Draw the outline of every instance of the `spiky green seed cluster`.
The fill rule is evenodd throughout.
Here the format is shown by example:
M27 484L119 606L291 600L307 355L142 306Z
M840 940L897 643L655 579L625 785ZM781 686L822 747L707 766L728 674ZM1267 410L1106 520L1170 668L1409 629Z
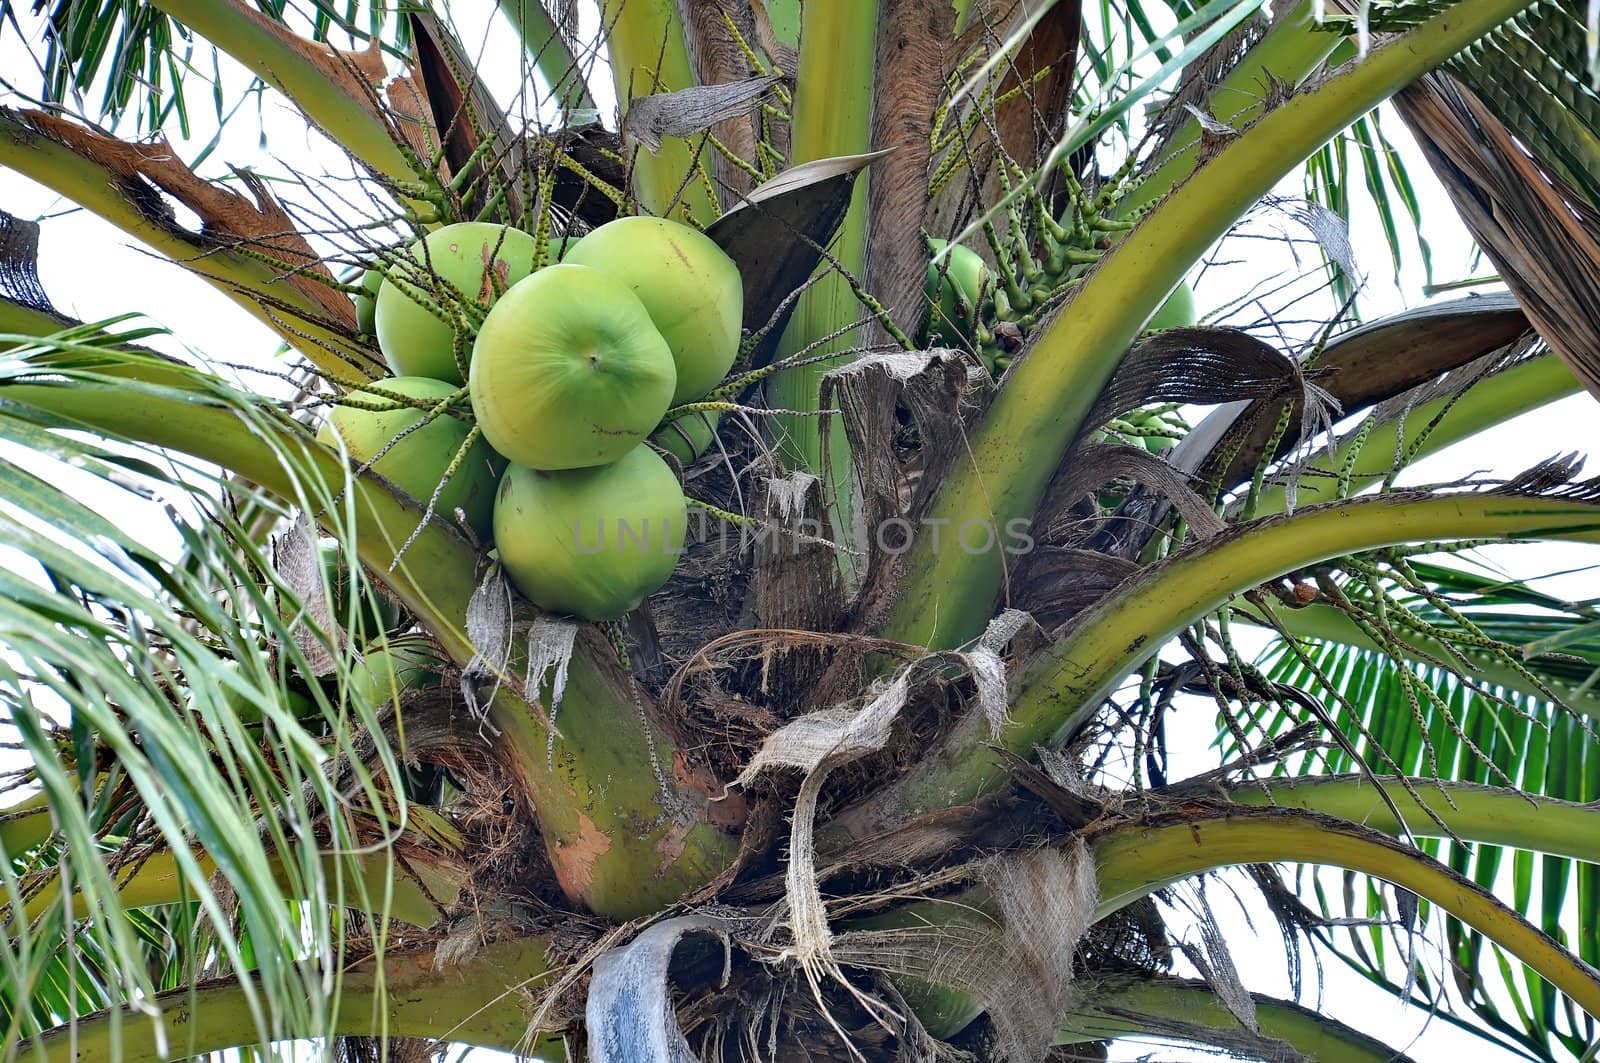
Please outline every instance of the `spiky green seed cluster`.
M974 324L972 337L976 352L999 376L1007 370L1015 354L1044 316L1064 299L1110 247L1118 235L1132 228L1138 216L1118 216L1115 206L1137 185L1131 174L1136 160L1131 158L1094 193L1084 189L1066 162L1059 169L1067 203L1059 215L1053 214L1036 181L1014 163L1001 166L1001 181L1007 204L998 221L985 220L980 227L997 266L995 283L986 287L981 306L965 308Z

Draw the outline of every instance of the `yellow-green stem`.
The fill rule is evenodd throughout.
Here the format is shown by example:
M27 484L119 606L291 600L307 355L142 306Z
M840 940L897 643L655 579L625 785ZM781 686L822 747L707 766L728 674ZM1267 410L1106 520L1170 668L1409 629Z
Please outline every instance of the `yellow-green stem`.
M443 865L431 865L413 857L406 861L415 879L388 858L388 853L380 852L353 858L342 868L338 866L343 857L327 855L323 859L329 881L354 872L362 884L346 886L346 898L364 896L376 901L388 897L387 917L420 927L433 926L456 902L469 877L464 870ZM187 874L171 851L161 851L143 860L131 874L116 876L118 904L128 910L175 904L194 897ZM30 922L61 903L59 879L53 879L27 901L22 918ZM73 893L72 918L81 919L93 914L81 895ZM195 855L202 874L209 876L217 870L215 862L202 852ZM287 889L295 888L292 880L274 858L272 866L279 883Z
M1291 862L1346 868L1396 883L1457 916L1546 977L1593 1014L1600 1003L1600 975L1486 892L1421 852L1379 832L1399 827L1370 790L1343 778L1331 778L1321 788L1291 789L1288 780L1275 781L1273 797L1286 804L1299 797L1307 807L1206 807L1203 801L1087 830L1100 895L1093 919L1101 920L1133 902L1189 876L1241 864ZM1464 840L1498 842L1531 825L1534 839L1579 860L1595 854L1600 808L1542 799L1531 814L1513 806L1530 804L1525 794L1457 784L1450 792L1467 806L1453 811L1443 798L1423 797ZM995 925L987 893L976 889L948 901L925 901L849 924L867 929L913 925L968 925L982 930ZM957 990L908 979L908 997L931 1028L948 1035L968 1024L981 1008ZM1417 810L1417 834L1439 836L1438 826L1397 789L1395 795L1403 811ZM1369 821L1370 827L1322 812L1346 812ZM1246 788L1215 794L1244 799ZM1420 791L1432 781L1415 780Z
M297 37L286 27L235 0L152 0L154 6L174 17L285 95L305 116L335 142L378 173L396 181L413 181L417 177L376 106L378 87L357 87L364 78L355 52L338 55L326 47Z
M1384 792L1406 821L1402 826L1371 780L1355 775L1291 778L1274 778L1226 788L1227 798L1244 805L1301 809L1357 823L1388 834L1401 834L1403 827L1418 837L1446 837L1445 827L1462 841L1513 847L1600 864L1600 808L1478 784L1413 778L1409 792L1397 782L1384 781Z
M91 161L33 128L21 113L0 107L0 164L36 181L94 213L204 279L303 352L320 369L345 378L358 371L374 377L385 371L367 352L342 335L316 322L327 318L327 310L285 278L283 269L233 251L194 239L147 216L123 190L126 182L112 169Z
M1238 130L1261 115L1271 85L1297 87L1329 58L1343 38L1339 34L1319 29L1310 0L1304 0L1274 19L1270 29L1215 86L1201 106L1211 118ZM1186 118L1163 149L1162 160L1118 205L1118 212L1125 215L1156 202L1195 172L1203 128L1193 115Z
M601 0L602 25L608 33L606 44L617 98L625 120L630 101L638 97L677 91L696 84L676 0ZM691 219L703 228L720 216L720 205L707 192L695 171L699 137L683 138L667 136L655 154L641 147L634 158L634 191L643 209L650 214ZM708 150L701 162L709 170L713 164Z
M1158 1036L1204 1044L1206 1030L1224 1037L1241 1033L1239 1021L1210 986L1202 982L1152 976L1124 982L1095 982L1082 1007L1068 1017L1056 1039L1056 1044L1074 1044L1135 1035ZM1352 1063L1409 1063L1409 1057L1397 1054L1393 1048L1350 1027L1293 1002L1254 993L1253 1002L1261 1036L1288 1044L1304 1059Z
M490 715L511 744L534 801L545 843L564 889L600 914L626 918L661 907L716 875L737 854L737 839L702 818L709 783L693 774L672 744L643 718L638 695L607 642L587 631L570 663L559 736L551 746L521 700L502 687ZM142 393L136 403L117 385L76 380L67 385L15 384L0 386L0 397L76 420L91 430L178 450L231 469L279 496L295 500L303 489L334 495L346 478L337 457L297 425L266 415L246 419L229 406ZM420 619L458 666L468 664L475 652L466 630L467 605L479 577L479 556L465 541L438 525L419 534L386 581L395 595ZM364 477L351 484L358 553L369 569L385 574L420 518L421 506ZM132 378L197 391L196 376L131 359L121 367ZM524 648L519 645L510 667L518 675Z
M794 94L791 130L791 164L797 164L835 156L861 154L871 151L878 12L877 0L810 0L801 6L799 70ZM825 455L819 419L809 416L773 417L778 450L788 465L823 477L827 484L836 536L847 537L854 531L854 475L842 426L834 423ZM862 317L863 311L846 280L826 262L821 276L799 299L779 345L778 357L788 357ZM856 180L848 212L829 251L841 266L860 278L865 258L870 174L863 172ZM821 378L845 358L784 370L766 384L771 406L805 412L818 410ZM824 345L816 353L847 350L862 343L861 329ZM841 555L841 565L849 572L851 555Z
M1242 864L1288 862L1340 867L1391 882L1450 912L1538 972L1590 1014L1600 1016L1600 975L1486 892L1424 854L1366 828L1295 809L1241 809L1206 815L1173 815L1152 823L1119 826L1091 841L1101 892L1096 917L1101 918L1160 888L1199 873Z
M573 110L595 110L596 104L589 91L583 72L544 6L543 0L497 0L500 9L523 41L524 49L547 88L561 105L563 113Z
M918 814L967 802L1003 784L1010 777L1003 758L990 744L1023 756L1078 729L1122 679L1178 632L1241 593L1292 571L1341 555L1410 542L1490 537L1600 542L1600 505L1582 501L1492 493L1463 493L1437 496L1385 495L1327 504L1268 519L1216 536L1141 572L1074 621L1072 632L1040 655L1026 670L1008 721L998 738L992 741L980 714L973 714L907 776L836 821L856 837Z
M551 1060L565 1059L558 1040L528 1043L526 996L545 987L549 970L548 944L540 937L489 944L468 961L436 969L434 952L387 952L380 972L372 959L341 974L339 995L321 1028L256 1030L243 989L234 980L175 990L155 999L163 1034L158 1040L156 1020L128 1010L97 1013L80 1019L74 1028L62 1026L17 1047L17 1059L65 1059L71 1045L76 1063L113 1063L117 1060L183 1059L258 1043L263 1035L284 1040L333 1035L428 1038L508 1051L527 1050Z
M37 336L49 335L74 326L78 322L50 312L26 306L7 298L0 297L0 332ZM0 350L9 349L13 344L0 345Z
M48 795L40 792L0 812L0 858L14 859L49 838L54 830ZM105 775L97 776L95 786L97 791Z
M1297 505L1306 505L1335 498L1336 476L1355 451L1351 489L1357 492L1383 480L1391 469L1400 443L1417 460L1519 415L1582 391L1582 386L1554 353L1537 356L1480 382L1450 403L1444 398L1416 405L1401 419L1374 428L1362 442L1352 438L1329 455L1317 454L1297 483ZM1288 493L1282 484L1270 484L1256 497L1255 514L1261 517L1285 511ZM1434 420L1449 403L1449 408L1435 425ZM1430 430L1418 446L1417 441L1424 430Z

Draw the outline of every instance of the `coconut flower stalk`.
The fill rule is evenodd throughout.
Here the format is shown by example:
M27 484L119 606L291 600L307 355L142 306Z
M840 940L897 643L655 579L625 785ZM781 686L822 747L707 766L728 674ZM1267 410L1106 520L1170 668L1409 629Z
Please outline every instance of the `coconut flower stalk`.
M1397 488L1408 464L1574 392L1570 336L1539 335L1593 297L1589 241L1565 241L1503 294L1357 323L1335 205L1286 206L1271 193L1316 153L1319 179L1349 190L1338 140L1393 94L1446 63L1528 153L1496 173L1501 200L1596 209L1574 160L1596 132L1581 18L1543 0L1459 0L1342 18L1226 0L1197 8L751 1L485 5L483 26L365 4L300 13L166 0L127 11L61 0L17 24L44 74L0 112L0 159L188 270L283 338L286 362L239 367L234 350L171 358L161 329L61 315L73 294L36 264L54 224L0 214L1 536L27 560L0 564L0 701L24 759L0 795L6 934L0 981L7 1053L165 1059L310 1037L349 1057L469 1044L557 1059L1025 1059L1141 1035L1311 1058L1394 1058L1380 1037L1258 988L1206 898L1208 875L1255 894L1290 936L1486 1041L1539 1059L1583 1056L1600 1010L1594 673L1600 662L1593 604L1474 570L1468 551L1488 541L1600 542L1600 486L1565 456L1505 478ZM229 171L188 138L205 96L216 124L246 120L193 79L214 50L319 135L321 168ZM1316 236L1316 268L1258 286L1215 268L1272 211ZM1559 74L1560 112L1516 104L1484 54ZM1168 747L1168 722L1199 697L1218 722L1213 766ZM1425 216L1399 160L1361 170L1381 217ZM485 32L522 59L515 100L471 49ZM1431 144L1464 144L1466 111L1428 111ZM1451 955L1448 987L1420 960L1424 922ZM1497 211L1495 252L1530 245L1515 209ZM1363 888L1327 892L1315 868L1338 868Z

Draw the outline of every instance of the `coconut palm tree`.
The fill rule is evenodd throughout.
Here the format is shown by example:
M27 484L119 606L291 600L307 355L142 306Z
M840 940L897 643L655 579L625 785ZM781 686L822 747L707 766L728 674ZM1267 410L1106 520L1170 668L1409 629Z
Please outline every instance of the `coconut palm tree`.
M851 0L604 0L596 6L500 0L488 32L525 46L518 96L497 99L450 20L424 5L56 0L3 8L0 43L37 61L9 75L0 164L58 192L214 286L283 337L285 359L268 369L159 354L156 331L125 318L85 325L56 313L35 272L36 223L4 215L0 669L12 754L0 832L7 926L0 989L11 1056L147 1060L311 1037L348 1058L421 1057L450 1042L570 1059L1089 1059L1118 1037L1174 1037L1260 1058L1393 1059L1397 1049L1298 1002L1250 991L1204 883L1248 883L1287 938L1513 1056L1592 1059L1600 1007L1599 621L1595 609L1474 568L1462 552L1489 542L1600 539L1600 486L1559 457L1504 481L1397 487L1408 464L1585 386L1598 393L1597 100L1585 10L1566 0L1431 0L1340 11L1337 5ZM634 214L700 228L738 270L743 302L738 362L714 390L668 409L653 438L686 490L690 529L673 578L619 621L541 611L513 585L521 524L476 525L445 490L488 471L471 387L419 395L386 381L385 298L422 306L459 369L506 276L465 292L415 240L463 220L530 243L530 269L563 258L573 238ZM1424 209L1373 108L1391 99L1508 291L1360 322L1344 217L1368 203L1401 264ZM220 54L319 136L322 172L215 171L162 138L211 105L217 127L250 119L225 91ZM1310 234L1313 267L1285 281L1212 265L1262 212ZM1167 738L1178 705L1215 712L1217 767L1186 778ZM1204 268L1226 279L1209 328L1185 320L1186 281ZM399 418L370 450L317 427L331 414ZM1298 172L1311 199L1273 195ZM564 563L609 580L601 556Z

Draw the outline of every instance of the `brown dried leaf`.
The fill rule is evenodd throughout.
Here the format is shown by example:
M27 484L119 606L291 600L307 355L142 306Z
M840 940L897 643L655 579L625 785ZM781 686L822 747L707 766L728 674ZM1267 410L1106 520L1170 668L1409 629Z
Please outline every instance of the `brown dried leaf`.
M1005 668L1000 653L1031 620L1026 614L1009 609L992 620L972 651L929 654L908 664L887 681L877 685L861 707L832 707L800 716L769 736L732 785L745 788L766 772L779 768L796 768L805 773L791 816L789 857L785 875L785 891L793 940L790 951L814 987L827 977L849 986L830 950L832 935L817 876L814 831L818 798L829 775L838 768L883 749L890 740L897 720L916 694L928 684L942 682L952 667L962 667L974 680L979 710L996 735L1004 724L1007 699ZM869 1009L873 1006L857 993L857 1000Z
M407 72L389 82L384 89L396 126L410 148L423 158L431 157L439 145L439 136L425 88L418 72ZM449 177L448 168L441 168L442 176Z
M833 157L791 167L752 191L705 231L738 266L744 285L744 328L754 331L768 324L788 296L804 284L822 260L821 249L831 242L847 212L856 175L885 153L877 152L860 155ZM775 345L783 324L782 320L769 332L769 348ZM757 352L753 360L760 365L771 350Z
M687 49L695 66L696 81L702 85L718 85L747 79L762 73L754 68L728 28L729 22L748 45L760 40L756 14L747 0L702 0L681 6ZM749 161L757 158L757 124L746 114L740 114L716 124L711 130L735 157ZM724 206L753 188L751 176L716 151L709 161Z
M1317 383L1348 413L1388 400L1510 344L1528 331L1527 318L1511 296L1496 292L1419 307L1351 329L1330 340L1316 361ZM1285 402L1297 401L1293 395L1254 402L1229 404L1207 416L1170 456L1175 465L1196 473L1224 439L1238 448L1220 482L1230 487L1247 479L1263 457ZM1276 458L1293 446L1296 441L1286 437L1279 442Z
M413 71L410 76L411 89L427 104L431 140L425 157L430 157L442 145L447 174L460 174L470 166L481 172L485 166L483 158L473 159L484 136L493 144L486 167L496 171L513 219L522 217L521 186L517 169L516 144L508 128L505 114L476 73L476 65L440 19L430 12L414 12L409 16L412 32ZM487 205L494 190L480 180L467 206L475 213Z
M879 13L871 144L894 152L875 168L868 192L871 223L867 236L866 262L872 293L909 333L925 312L926 251L918 234L929 225L930 130L943 91L955 20L954 5L916 0L883 0ZM874 319L868 326L867 343L887 342L888 336Z
M999 1059L1016 1061L1039 1060L1045 1056L1062 1019L1076 1002L1074 954L1094 919L1099 890L1093 857L1080 839L1066 845L998 856L972 867L971 875L987 902L983 911L974 910L971 901L936 926L858 932L840 936L835 945L840 959L853 965L907 975L966 992L987 1011L995 1029Z
M0 299L12 302L36 313L59 320L63 328L75 323L55 309L43 287L37 271L39 223L18 218L0 209Z
M591 227L596 227L617 217L618 207L613 201L594 189L580 174L552 157L555 152L565 154L574 166L619 190L627 185L627 173L620 159L621 144L617 134L605 130L598 122L566 127L549 135L526 141L521 150L524 156L523 165L537 170L554 169L555 185L552 198L557 206L571 213Z
M898 540L884 540L889 521L917 521L924 514L949 465L964 451L963 417L982 372L958 350L937 349L863 356L824 376L819 401L823 409L837 408L851 449L851 459L862 496L861 527L875 531L850 544L868 552L862 587L857 597L858 611L875 609L890 600ZM917 432L920 447L909 458L897 452L898 410L905 410ZM824 441L836 429L831 416L822 425Z
M193 241L197 235L180 229L168 205L161 202L153 189L166 193L200 216L203 226L197 242L214 247L240 246L284 264L283 282L314 302L330 319L353 329L356 317L351 300L317 278L330 281L333 277L260 178L246 171L233 171L253 198L245 197L221 185L200 177L185 165L164 139L146 143L130 143L43 112L31 111L12 114L38 132L116 176L128 186L130 197L142 194L141 211L154 222Z
M1600 398L1600 210L1539 162L1470 90L1446 74L1429 74L1397 97L1395 103L1449 194L1469 231L1494 263L1539 333L1592 394Z
M1549 356L1547 350L1534 333L1529 332L1516 342L1377 403L1362 422L1332 440L1331 446L1335 449L1354 439L1365 428L1373 428L1410 418L1419 406L1460 394L1470 388L1488 381L1494 376L1533 357ZM1293 483L1303 470L1324 460L1320 447L1315 452L1303 454L1274 474L1273 479ZM1245 500L1238 497L1229 512L1242 508ZM1412 438L1412 432L1407 430L1399 438ZM1397 450L1394 460L1399 461L1402 456Z
M1075 70L1082 24L1082 4L1078 2L1056 3L1034 27L1027 40L1018 47L1005 70L995 97L1002 98L1016 90L1017 95L996 107L995 128L1007 154L1025 167L1039 166L1064 129L1067 109L1072 102Z
M1150 402L1215 403L1239 399L1290 396L1300 397L1302 436L1320 426L1339 407L1324 390L1308 381L1298 363L1263 341L1241 331L1220 328L1188 327L1161 330L1135 346L1120 364L1083 423L1089 432L1115 417Z
M1140 569L1138 563L1117 556L1079 547L1043 545L1029 554L1013 585L1013 599L1019 607L1031 612L1046 630L1054 630L1113 591Z
M1052 485L1040 510L1042 517L1063 512L1082 498L1112 480L1122 478L1150 487L1174 504L1198 537L1205 538L1223 531L1225 524L1209 504L1192 488L1188 477L1161 457L1139 447L1120 444L1091 443L1077 447Z
M844 597L839 587L839 566L835 548L822 538L827 527L827 508L821 479L798 470L786 476L769 478L762 485L761 509L775 534L756 541L752 588L755 611L763 628L808 631L835 631L843 614ZM830 647L800 645L783 651L784 667L764 671L763 692L781 704L799 704L810 700Z
M380 44L375 38L367 49L359 51L345 51L299 36L281 22L238 0L219 0L232 9L232 17L252 22L257 31L275 37L287 48L299 53L322 74L332 89L342 92L369 114L386 125L388 120L378 105L374 90L387 76Z

